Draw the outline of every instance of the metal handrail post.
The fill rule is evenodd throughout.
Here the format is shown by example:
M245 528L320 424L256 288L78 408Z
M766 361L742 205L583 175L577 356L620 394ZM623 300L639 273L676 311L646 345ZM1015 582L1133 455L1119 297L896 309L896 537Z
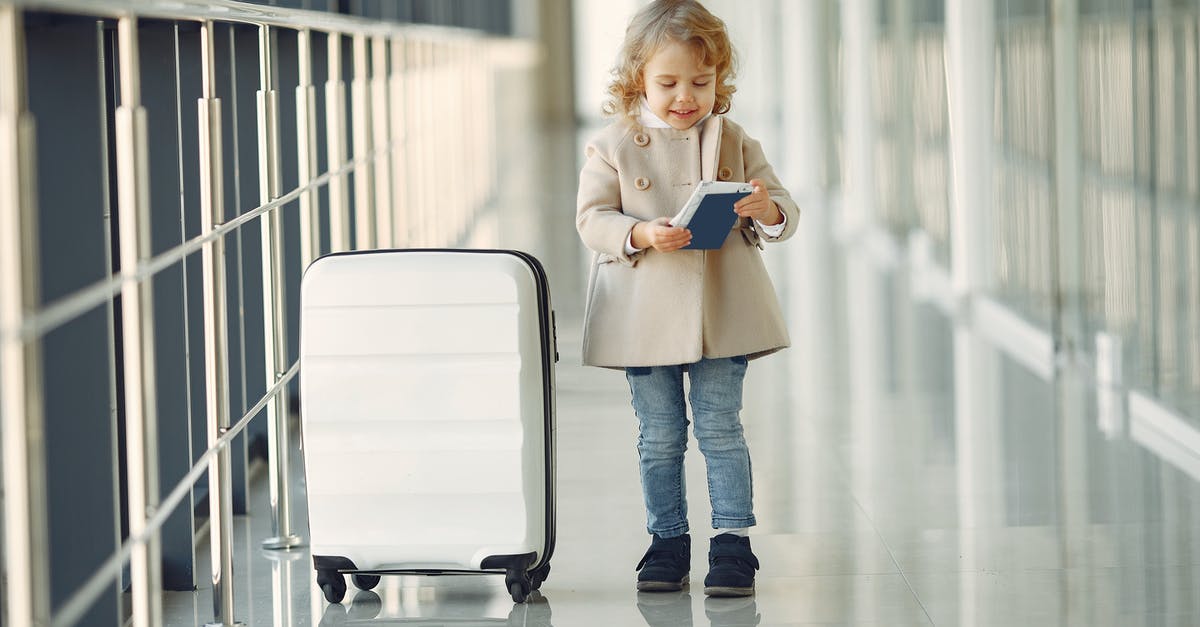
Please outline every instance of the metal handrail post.
M353 55L354 75L351 82L352 108L353 155L357 166L355 173L355 251L376 248L373 192L373 167L369 162L372 152L372 118L369 71L368 40L365 35L355 34L353 40Z
M296 124L298 175L301 184L306 183L317 174L316 111L316 92L312 80L312 58L311 31L305 28L299 30L297 36L298 70L298 85L296 89ZM300 227L301 267L306 268L320 253L320 242L319 195L314 188L300 196Z
M137 267L151 257L146 109L141 106L137 17L125 16L118 19L119 67L122 105L116 110L116 130L121 273L125 278L121 289L124 386L126 429L129 530L131 536L140 535L156 512L158 504L157 414L152 284L136 278ZM155 532L147 542L134 548L130 561L130 572L133 626L152 627L162 624L161 591L161 535Z
M434 142L431 136L433 127L430 100L436 89L432 79L433 71L430 50L433 44L426 40L421 40L416 43L415 60L410 59L410 63L415 63L418 71L414 97L415 105L415 123L412 127L416 134L416 140L411 150L419 167L413 180L417 198L415 206L422 207L431 206L431 182L438 175L433 165L434 156L430 148ZM422 219L424 242L431 244L435 241L436 224L432 220Z
M224 238L217 238L205 244L203 249L204 345L208 446L212 449L229 427L228 324L226 302ZM224 220L224 204L221 102L216 96L215 65L215 41L212 21L204 21L201 29L202 97L198 101L201 232L208 233ZM210 552L212 567L213 605L214 619L210 627L227 627L240 624L235 621L232 579L232 506L231 453L228 447L222 447L209 466Z
M27 312L36 309L39 297L37 287L37 214L33 189L34 147L33 118L26 109L24 36L23 13L12 6L0 6L0 378L0 413L3 454L5 599L7 607L6 624L44 626L50 623L49 576L43 393L39 339L23 339L18 332Z
M261 224L265 361L266 380L268 388L277 381L287 363L283 263L283 232L281 211L275 210L263 214ZM301 539L291 532L287 395L282 391L267 405L269 470L273 536L264 540L262 546L268 549L284 549L301 545ZM274 35L270 26L260 26L260 89L257 93L260 201L266 203L280 195L278 92L275 83Z
M381 248L391 248L393 240L393 206L391 194L391 139L389 119L388 68L388 39L382 35L371 39L372 64L371 73L372 119L373 139L375 152L373 162L375 189L375 215L376 221L375 234L377 246Z
M326 113L326 139L328 168L332 170L341 166L347 158L345 90L342 72L342 38L338 33L330 32L327 39L328 49L327 61L328 79L325 87ZM349 200L346 176L338 175L329 180L330 245L332 252L350 250L349 231Z
M403 147L405 131L404 82L405 78L404 41L401 37L389 39L390 71L388 81L390 113L390 151L392 186L391 208L393 237L392 244L397 247L410 246L412 229L409 218L409 208L406 201L408 182L406 178L406 164L407 156Z

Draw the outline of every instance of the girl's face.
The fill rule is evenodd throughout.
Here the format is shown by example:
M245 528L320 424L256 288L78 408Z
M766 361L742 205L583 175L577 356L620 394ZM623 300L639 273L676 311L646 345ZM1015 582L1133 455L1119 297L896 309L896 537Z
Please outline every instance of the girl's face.
M688 129L711 112L715 103L716 73L715 66L702 65L693 48L683 43L671 41L664 45L649 58L643 69L643 86L648 105L651 111L674 128L682 130Z

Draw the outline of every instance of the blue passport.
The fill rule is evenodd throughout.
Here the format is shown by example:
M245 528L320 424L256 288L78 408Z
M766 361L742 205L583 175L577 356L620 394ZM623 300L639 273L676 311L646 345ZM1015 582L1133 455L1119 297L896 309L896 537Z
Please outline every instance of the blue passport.
M692 233L692 241L683 249L719 249L732 229L738 217L733 208L734 203L753 192L753 186L747 183L741 183L714 181L700 181L686 203L671 221L672 226L687 227Z

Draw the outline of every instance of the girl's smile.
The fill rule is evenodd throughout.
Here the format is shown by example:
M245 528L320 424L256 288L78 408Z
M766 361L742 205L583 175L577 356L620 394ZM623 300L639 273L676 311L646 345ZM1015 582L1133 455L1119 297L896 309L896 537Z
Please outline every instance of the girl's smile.
M654 114L674 128L681 130L689 128L713 111L716 95L716 72L714 66L702 64L697 49L685 43L669 41L647 60L643 72L642 81L648 107Z

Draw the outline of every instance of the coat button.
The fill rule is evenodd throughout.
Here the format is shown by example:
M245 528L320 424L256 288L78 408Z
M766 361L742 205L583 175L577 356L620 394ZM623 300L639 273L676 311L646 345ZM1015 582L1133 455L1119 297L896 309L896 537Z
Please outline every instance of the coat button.
M732 176L732 169L726 166L720 168L717 175L719 180L729 180Z
M639 190L643 191L649 189L651 184L648 178L643 177L639 177L634 180L635 187Z
M647 146L650 142L649 136L641 132L639 132L634 135L634 142L637 146L642 147Z

